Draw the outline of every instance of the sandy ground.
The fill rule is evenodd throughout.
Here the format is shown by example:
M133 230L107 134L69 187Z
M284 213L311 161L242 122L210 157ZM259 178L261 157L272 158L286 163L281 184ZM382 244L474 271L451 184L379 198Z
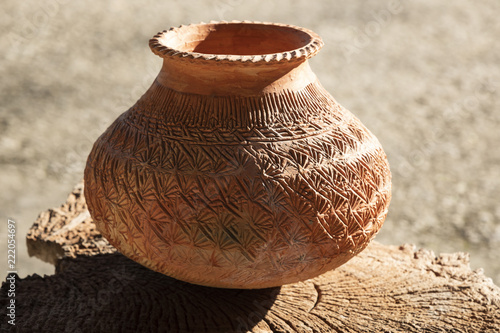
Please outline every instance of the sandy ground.
M122 1L95 2L52 0L42 2L4 0L0 17L1 37L0 182L0 247L6 250L8 216L17 222L17 268L21 276L53 273L53 267L28 256L23 237L39 212L62 203L71 189L82 177L85 160L93 142L112 120L134 103L152 82L161 65L161 60L149 51L148 41L156 32L177 25L210 20L252 20L280 22L308 27L323 37L327 46L310 62L320 80L339 102L359 117L378 137L388 154L393 174L393 198L388 219L377 239L384 243L396 244L411 243L440 252L469 251L473 268L483 267L487 274L500 284L500 130L500 42L500 2L496 0L476 2L462 0L382 1L260 1L227 0L213 1L143 1L135 3ZM6 256L0 259L0 274L6 271Z

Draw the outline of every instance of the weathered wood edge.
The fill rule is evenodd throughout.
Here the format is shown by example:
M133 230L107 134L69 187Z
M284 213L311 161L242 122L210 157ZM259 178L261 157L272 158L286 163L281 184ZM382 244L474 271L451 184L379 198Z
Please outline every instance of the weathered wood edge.
M44 261L55 264L62 258L75 258L79 256L91 256L99 254L109 254L118 252L97 230L88 211L83 192L83 181L74 187L73 191L69 195L65 203L58 208L52 208L41 213L30 229L26 237L29 255L37 257Z
M36 275L16 280L19 319L17 329L64 331L103 331L242 332L463 332L500 332L500 289L479 270L473 271L469 267L468 254L460 253L436 255L431 251L417 250L412 246L385 246L374 242L357 257L339 268L314 279L277 288L254 290L237 290L210 288L192 285L173 279L147 269L121 255L100 236L87 213L80 183L62 206L41 214L27 236L30 253L57 265L56 275L43 277ZM0 306L5 310L7 284L3 283ZM2 329L11 329L2 322Z

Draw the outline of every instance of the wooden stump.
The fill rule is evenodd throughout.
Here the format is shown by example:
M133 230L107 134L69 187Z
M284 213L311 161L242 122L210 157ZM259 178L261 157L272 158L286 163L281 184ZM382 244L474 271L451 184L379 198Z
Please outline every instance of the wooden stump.
M463 253L444 254L437 257L428 250L416 250L412 245L386 246L374 242L357 257L339 268L313 279L276 288L252 290L220 289L191 285L149 270L118 253L97 231L87 212L80 183L62 207L42 213L28 234L29 253L56 264L56 275L41 277L36 275L16 280L16 326L12 327L2 320L2 330L41 332L258 332L500 332L500 289L480 271L471 271L468 262L468 255ZM8 283L3 283L0 301L1 308L6 309Z

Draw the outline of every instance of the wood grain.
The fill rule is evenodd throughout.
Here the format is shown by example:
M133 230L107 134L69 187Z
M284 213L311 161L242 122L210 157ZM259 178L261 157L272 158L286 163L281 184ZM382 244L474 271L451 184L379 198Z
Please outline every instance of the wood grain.
M17 328L21 331L88 332L156 331L161 332L492 332L500 332L500 289L480 271L471 271L466 253L434 255L431 251L415 249L412 245L385 246L375 242L353 260L337 269L310 280L274 288L250 290L209 288L185 283L147 269L118 253L109 254L114 248L91 240L102 238L99 234L85 234L95 229L92 221L81 221L79 226L67 227L75 218L86 211L80 185L70 196L68 202L49 218L41 218L34 225L29 235L32 253L45 258L53 256L53 247L60 247L59 258L49 259L57 262L57 274L48 277L33 276L17 281L19 319ZM3 284L0 305L5 309L7 284ZM99 244L89 250L85 244ZM8 329L3 321L1 329Z

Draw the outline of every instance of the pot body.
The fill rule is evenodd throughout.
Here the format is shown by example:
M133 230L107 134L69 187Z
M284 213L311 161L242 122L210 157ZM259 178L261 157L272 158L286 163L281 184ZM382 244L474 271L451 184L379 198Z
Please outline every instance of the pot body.
M340 266L365 248L382 226L390 199L390 172L386 156L378 141L357 118L337 103L322 87L307 64L307 56L288 59L242 61L242 57L217 61L205 55L172 55L170 50L158 50L158 40L168 45L169 41L161 40L171 30L152 40L152 49L164 59L162 71L151 87L135 105L117 119L96 142L89 156L85 173L85 195L90 212L99 230L120 252L147 267L183 281L209 286L231 288L267 288L308 279Z

